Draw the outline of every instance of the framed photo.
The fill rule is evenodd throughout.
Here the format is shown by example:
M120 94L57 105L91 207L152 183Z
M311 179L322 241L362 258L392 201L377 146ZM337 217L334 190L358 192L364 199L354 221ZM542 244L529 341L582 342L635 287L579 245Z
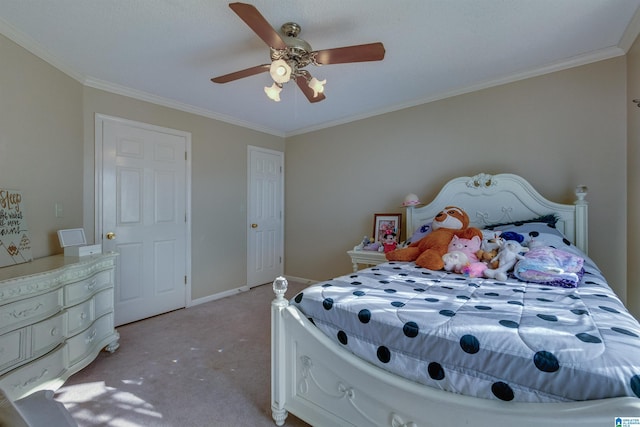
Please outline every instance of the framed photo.
M400 238L402 214L400 213L376 213L374 216L374 229L372 234L374 242L384 243L385 238L387 234L392 234L395 243L398 243Z

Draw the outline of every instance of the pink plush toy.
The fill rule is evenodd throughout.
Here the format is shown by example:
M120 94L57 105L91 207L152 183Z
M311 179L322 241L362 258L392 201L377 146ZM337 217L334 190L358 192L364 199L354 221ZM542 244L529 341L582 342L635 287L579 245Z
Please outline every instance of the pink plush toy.
M463 252L467 257L469 263L474 263L479 261L476 254L481 248L482 241L480 237L474 236L470 239L461 238L454 235L448 246L448 252L452 252L456 251Z

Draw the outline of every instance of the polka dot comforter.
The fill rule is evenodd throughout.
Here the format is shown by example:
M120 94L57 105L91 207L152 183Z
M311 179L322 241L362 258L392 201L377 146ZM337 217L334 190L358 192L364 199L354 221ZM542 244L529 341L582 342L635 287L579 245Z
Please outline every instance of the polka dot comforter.
M585 271L577 287L569 288L524 282L511 277L503 282L420 268L413 263L390 262L352 274L316 284L300 292L291 301L322 331L341 346L367 361L393 373L425 385L460 394L503 401L546 402L580 401L623 396L640 397L640 326L608 285L592 260L583 254ZM550 238L564 240L555 234Z

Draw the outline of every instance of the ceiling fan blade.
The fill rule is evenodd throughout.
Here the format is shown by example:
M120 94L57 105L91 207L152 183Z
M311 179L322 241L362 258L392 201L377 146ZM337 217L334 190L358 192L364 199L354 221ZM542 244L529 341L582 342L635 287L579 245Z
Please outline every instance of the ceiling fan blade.
M211 79L212 82L217 83L225 83L229 82L254 75L269 71L270 67L270 64L264 64L256 66L224 75L216 77Z
M326 98L323 93L319 93L315 98L314 95L314 90L309 87L307 82L305 78L300 77L295 80L297 84L308 100L309 102L313 103L321 101Z
M287 46L279 34L268 22L258 10L253 5L236 2L238 3L230 3L229 6L258 36L269 46L276 49L285 49Z
M359 62L374 61L378 61L383 59L385 55L385 50L384 45L380 42L376 42L368 44L357 45L316 51L316 63L320 65Z

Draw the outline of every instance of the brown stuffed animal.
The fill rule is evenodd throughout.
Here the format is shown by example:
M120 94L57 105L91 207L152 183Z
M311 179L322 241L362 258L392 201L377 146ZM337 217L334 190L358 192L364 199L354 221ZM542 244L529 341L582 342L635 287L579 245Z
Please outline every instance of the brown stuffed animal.
M466 239L470 239L476 236L482 238L482 234L480 230L473 227L469 227L469 217L462 209L454 206L448 206L436 215L432 223L432 231L420 240L412 243L409 247L399 249L386 253L387 260L392 261L415 261L416 265L432 270L440 270L444 268L444 262L442 257L448 250L448 246L454 235Z

